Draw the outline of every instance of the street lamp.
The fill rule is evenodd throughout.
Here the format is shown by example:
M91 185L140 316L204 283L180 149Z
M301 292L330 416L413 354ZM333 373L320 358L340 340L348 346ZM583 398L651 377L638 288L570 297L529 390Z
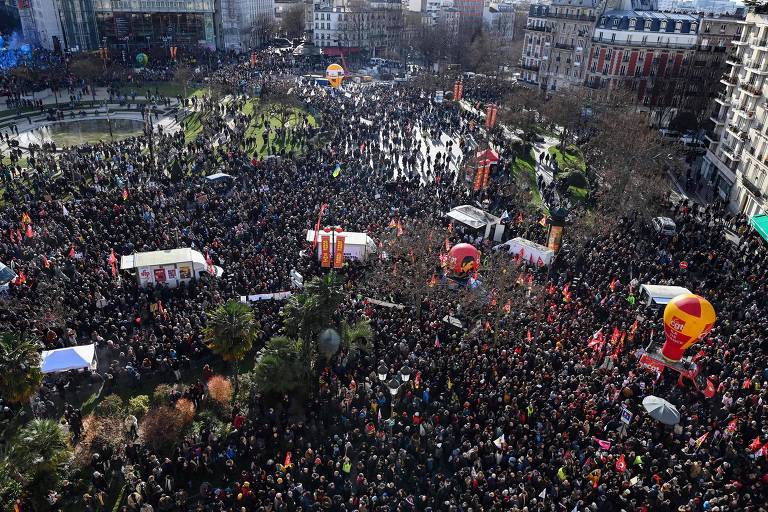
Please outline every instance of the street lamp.
M400 376L403 382L408 382L410 378L412 371L408 366L407 364L404 364L400 371Z
M399 390L400 384L397 379L393 377L386 385L393 399L397 394Z
M386 365L385 365L383 361L381 361L377 369L377 374L380 381L382 382L386 381L386 380L388 373L388 369Z

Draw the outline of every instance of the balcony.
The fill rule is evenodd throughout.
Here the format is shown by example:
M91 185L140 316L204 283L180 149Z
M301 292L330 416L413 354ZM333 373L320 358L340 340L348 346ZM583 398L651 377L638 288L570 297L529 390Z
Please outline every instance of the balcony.
M738 80L736 77L732 77L728 74L723 74L720 81L722 83L729 86L734 86L738 84Z
M584 15L564 14L554 13L548 12L543 16L548 18L567 19L572 20L592 22L596 21L596 17L591 15Z
M740 129L738 126L732 124L727 126L727 130L735 137L742 141L748 141L748 133Z
M714 100L721 105L726 106L730 106L730 95L720 92L722 93L718 93Z
M525 70L534 71L539 71L540 67L538 64L523 64L519 67Z
M536 31L543 32L552 32L552 28L551 27L543 26L533 25L531 26L525 26L526 30Z
M749 44L750 44L748 40L743 40L740 38L738 39L734 39L731 43L732 45L741 46L745 46Z
M624 39L618 39L614 41L602 39L599 37L593 37L592 40L595 43L607 45L639 47L665 48L672 49L691 49L694 47L690 44L682 44L661 42L647 41L648 42L634 41L628 42Z
M710 120L717 125L721 125L725 124L727 117L728 116L722 115L718 117L714 115L710 116Z
M735 150L735 149L729 146L724 143L721 143L720 148L722 153L733 162L740 161L740 156Z
M759 187L751 181L752 180L742 173L741 178L742 184L747 190L753 196L758 199L762 197L762 194Z
M757 42L754 42L757 40L753 39L752 41L752 45L754 49L761 50L768 50L768 39L764 38Z
M754 84L742 83L740 85L740 89L752 96L756 97L760 97L762 94L762 87Z
M753 66L750 65L746 66L746 70L754 74L761 75L768 75L768 64L763 62Z
M599 79L592 81L586 81L584 85L589 88L595 89L599 89L601 88L601 84Z
M739 65L743 64L743 59L738 56L734 55L728 55L726 58L726 63L732 65Z
M556 42L558 43L555 43L555 47L559 49L572 50L576 47L572 44Z

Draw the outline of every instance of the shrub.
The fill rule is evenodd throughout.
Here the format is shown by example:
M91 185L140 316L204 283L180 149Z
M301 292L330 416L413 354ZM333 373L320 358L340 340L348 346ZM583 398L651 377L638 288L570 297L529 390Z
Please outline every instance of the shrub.
M166 404L169 402L170 396L173 391L173 387L167 384L160 384L154 389L152 397L151 404L157 406Z
M81 468L87 468L91 462L91 454L102 451L104 447L109 446L118 454L124 446L125 438L125 430L123 420L120 416L108 416L100 417L93 415L88 415L83 420L83 427L81 436L75 450L75 465Z
M178 410L168 405L162 405L149 410L140 423L139 432L139 438L142 444L149 447L159 453L168 454L172 452L179 440L184 428L184 424Z
M226 377L216 375L210 378L208 382L208 393L212 400L213 400L223 407L226 407L230 402L232 398L232 384Z
M176 401L175 408L182 423L184 427L185 426L192 422L195 414L195 406L193 402L188 399L183 398Z
M129 399L128 405L128 412L139 418L145 415L149 409L150 403L150 399L148 395L139 395Z
M112 394L107 396L96 405L95 414L100 417L120 417L125 411L125 405L122 398L116 394Z

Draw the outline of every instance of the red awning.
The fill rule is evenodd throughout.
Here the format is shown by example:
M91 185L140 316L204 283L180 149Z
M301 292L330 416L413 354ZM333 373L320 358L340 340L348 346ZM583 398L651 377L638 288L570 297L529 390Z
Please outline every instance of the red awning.
M477 153L476 157L478 161L484 161L489 160L493 163L494 162L498 162L499 158L497 153L490 149L486 149Z
M349 48L335 47L326 47L322 49L322 54L326 56L334 57L347 56L354 53L359 53L361 49L354 47Z

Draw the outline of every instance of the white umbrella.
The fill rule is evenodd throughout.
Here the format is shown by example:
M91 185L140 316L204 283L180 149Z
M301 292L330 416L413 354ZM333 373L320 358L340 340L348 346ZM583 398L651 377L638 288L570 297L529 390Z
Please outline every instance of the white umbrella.
M643 399L642 404L651 417L667 425L674 425L680 422L680 414L676 407L664 399L650 395Z

